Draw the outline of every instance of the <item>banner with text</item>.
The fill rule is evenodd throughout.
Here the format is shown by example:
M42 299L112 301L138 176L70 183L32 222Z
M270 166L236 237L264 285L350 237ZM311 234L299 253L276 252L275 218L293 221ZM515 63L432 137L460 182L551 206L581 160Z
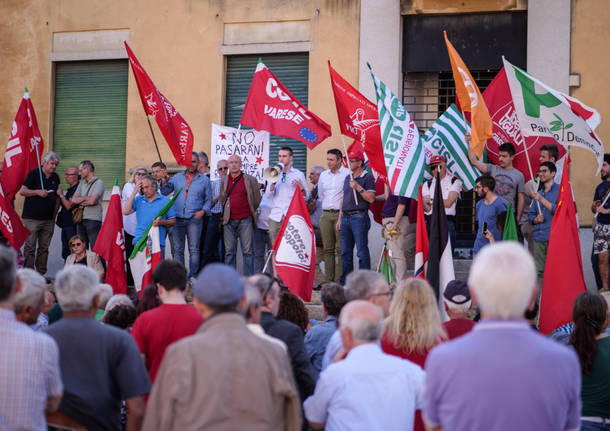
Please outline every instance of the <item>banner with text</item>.
M263 175L264 169L269 166L270 133L266 131L259 131L251 129L237 129L227 126L212 124L212 129L210 163L210 179L214 180L219 178L217 167L218 160L227 160L232 155L238 155L242 161L242 171L255 177L260 183L264 182Z

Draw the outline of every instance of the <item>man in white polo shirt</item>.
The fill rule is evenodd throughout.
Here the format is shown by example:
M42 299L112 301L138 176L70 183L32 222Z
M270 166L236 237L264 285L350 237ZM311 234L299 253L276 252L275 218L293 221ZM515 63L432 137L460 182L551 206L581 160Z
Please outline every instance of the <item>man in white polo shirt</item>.
M283 169L280 175L280 179L275 183L270 184L265 193L272 199L272 208L269 217L269 234L272 245L282 225L283 219L287 212L291 201L297 189L301 189L304 199L307 200L309 195L306 185L306 180L303 172L293 167L293 150L289 147L281 147L278 152L278 161L283 165Z
M341 164L343 159L340 149L332 149L327 152L327 164L329 169L321 173L318 182L318 196L322 204L322 215L320 219L320 227L324 252L325 277L327 281L338 281L341 276L341 271L342 265L341 258L340 237L339 232L336 231L336 227L343 197L343 185L345 181L345 177L349 174L349 170ZM334 263L337 256L338 264Z
M452 248L455 248L456 236L456 205L462 186L462 181L447 172L447 166L445 158L440 155L435 155L430 158L429 165L434 175L439 168L440 181L445 210L447 217L451 243ZM435 193L435 181L431 180L424 183L422 187L422 194L425 214L427 219L431 215L433 206L433 201Z

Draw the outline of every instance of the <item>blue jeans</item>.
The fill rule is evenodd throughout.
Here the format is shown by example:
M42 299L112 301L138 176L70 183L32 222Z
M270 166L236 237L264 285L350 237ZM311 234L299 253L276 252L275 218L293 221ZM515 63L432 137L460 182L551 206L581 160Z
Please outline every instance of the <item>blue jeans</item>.
M243 275L248 276L253 274L254 259L253 246L253 241L254 231L252 217L239 220L230 220L224 227L225 259L225 264L236 267L237 243L238 237L241 244L243 259Z
M171 238L173 257L184 264L185 235L188 241L189 259L189 277L196 277L198 271L200 256L199 247L203 220L193 217L189 219L181 218L176 218L176 224L173 228Z
M354 245L356 245L359 264L359 269L370 269L370 255L368 245L368 232L370 228L370 219L367 210L351 215L344 212L342 215L340 233L342 264L342 275L340 281L341 284L345 284L345 279L348 274L353 271L353 251Z
M606 420L602 423L598 423L584 420L581 420L581 426L580 430L583 431L610 431L610 421Z
M272 246L269 235L267 230L256 228L254 235L254 272L258 273L262 272L265 264L266 258L266 251L271 249ZM266 272L272 274L273 271L271 262L269 262Z

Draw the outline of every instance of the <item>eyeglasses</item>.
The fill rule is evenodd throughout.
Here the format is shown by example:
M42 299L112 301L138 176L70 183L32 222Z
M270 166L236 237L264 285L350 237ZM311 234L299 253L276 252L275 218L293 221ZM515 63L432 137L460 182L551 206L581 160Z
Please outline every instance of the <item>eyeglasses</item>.
M78 173L67 173L64 175L69 176L78 176Z
M392 298L394 293L394 289L390 289L386 292L380 293L376 293L369 296L387 296L390 298Z
M228 167L222 167L217 169L219 170L217 171L223 171L228 170Z
M84 244L81 242L77 243L74 243L70 244L70 247L74 247L81 246Z
M286 174L284 171L282 174L281 182L284 183L286 182Z
M138 176L142 176L148 174L144 172L136 172L135 175Z

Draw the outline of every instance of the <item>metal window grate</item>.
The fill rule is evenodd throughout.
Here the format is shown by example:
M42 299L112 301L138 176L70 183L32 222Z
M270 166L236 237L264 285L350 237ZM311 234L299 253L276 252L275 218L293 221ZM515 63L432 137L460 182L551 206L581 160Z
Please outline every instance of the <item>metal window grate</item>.
M424 133L449 106L455 102L455 85L452 72L409 72L403 74L403 104L418 126L420 133ZM476 234L476 225L475 214L476 196L473 190L461 193L456 209L457 248L471 248ZM482 93L491 82L499 70L470 71Z

